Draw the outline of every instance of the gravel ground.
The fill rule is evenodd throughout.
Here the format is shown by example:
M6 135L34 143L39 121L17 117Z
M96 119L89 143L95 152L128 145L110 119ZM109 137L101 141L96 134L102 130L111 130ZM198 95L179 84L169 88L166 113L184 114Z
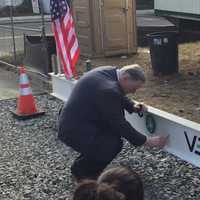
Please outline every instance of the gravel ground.
M16 104L16 100L6 100L0 101L0 124L1 128L0 133L0 200L22 200L26 199L35 200L59 200L70 199L72 193L75 186L71 178L69 167L77 155L73 150L64 146L56 137L56 122L58 109L62 102L54 97L47 95L37 96L37 102L38 106L46 110L46 115L35 119L24 121L18 121L12 117L10 110L14 110ZM139 173L143 179L145 184L145 192L146 200L200 200L200 169L193 166L165 152L152 149L139 148L135 149L125 142L124 149L109 167L113 165L129 165Z

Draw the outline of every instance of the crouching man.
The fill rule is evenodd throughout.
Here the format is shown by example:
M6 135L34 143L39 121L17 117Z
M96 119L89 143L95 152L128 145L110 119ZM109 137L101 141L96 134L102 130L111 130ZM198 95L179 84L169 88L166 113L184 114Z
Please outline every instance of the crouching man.
M62 109L59 120L59 131L58 135L59 139L79 153L81 155L76 159L71 167L71 171L77 180L88 178L96 178L103 170L116 156L121 150L123 145L122 138L127 139L132 145L137 146L145 145L151 147L156 147L161 148L165 146L167 138L163 136L157 136L148 138L135 130L125 118L124 113L124 109L130 113L141 111L146 112L146 107L142 104L138 105L126 97L126 94L133 93L144 85L145 81L145 76L142 68L137 65L132 65L118 69L115 67L99 67L89 72L82 76L75 86L68 100Z

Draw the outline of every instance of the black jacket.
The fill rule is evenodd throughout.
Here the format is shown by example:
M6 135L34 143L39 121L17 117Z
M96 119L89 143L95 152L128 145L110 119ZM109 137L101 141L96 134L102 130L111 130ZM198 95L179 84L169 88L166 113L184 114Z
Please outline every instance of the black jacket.
M61 113L59 123L59 131L58 135L61 140L68 145L79 151L86 146L94 142L98 135L104 135L105 139L110 137L111 135L116 138L124 137L132 144L136 146L144 144L146 140L146 136L143 135L136 131L124 117L124 109L131 113L133 112L133 102L126 97L121 89L117 79L117 73L115 67L100 67L87 73L78 81L73 90L71 94L69 99L65 105Z

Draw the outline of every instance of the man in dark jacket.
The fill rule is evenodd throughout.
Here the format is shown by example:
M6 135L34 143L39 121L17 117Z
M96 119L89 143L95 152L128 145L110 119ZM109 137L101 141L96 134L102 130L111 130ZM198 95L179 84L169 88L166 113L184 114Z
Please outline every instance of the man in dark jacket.
M59 121L59 131L58 136L66 145L70 146L75 150L81 154L74 162L71 168L72 173L77 179L90 178L96 178L102 171L116 156L122 150L122 137L128 140L132 145L136 146L145 145L153 147L164 147L167 138L160 136L148 138L135 130L125 118L124 113L126 109L129 113L141 111L145 111L146 109L145 105L141 104L139 106L132 101L128 99L125 95L129 93L133 93L145 84L145 76L143 71L138 65L133 65L118 69L115 67L100 67L89 72L82 76L75 86L61 113Z

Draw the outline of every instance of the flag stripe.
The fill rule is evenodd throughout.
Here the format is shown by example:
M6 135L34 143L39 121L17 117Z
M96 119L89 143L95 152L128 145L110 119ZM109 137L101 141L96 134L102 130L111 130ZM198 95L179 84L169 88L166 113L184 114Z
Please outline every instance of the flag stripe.
M76 39L74 37L75 41L76 42L74 42L72 47L71 50L71 54L74 58L74 56L76 52L79 48L78 47L78 43Z
M66 28L67 25L69 21L70 23L70 14L69 13L65 15L64 20L64 24Z
M71 52L73 45L74 47L75 41L75 37L74 34L69 42L68 46Z
M57 31L56 26L54 26L54 33L57 45L58 45L58 48L59 52L58 52L60 56L62 64L63 64L63 68L64 72L68 79L69 75L67 69L66 64L64 60L64 58L62 52L61 45L59 40L58 33ZM55 21L54 24L55 25Z
M72 62L73 65L74 67L77 62L80 54L80 49L78 48L74 56L74 60L73 58Z
M72 27L69 31L68 35L69 41L70 41L74 34L74 29Z
M65 45L66 45L66 41L64 41L64 37L65 35L63 34L63 30L62 30L60 22L58 21L56 24L56 26L58 30L59 41L60 41L62 51L63 55L64 58L67 65L67 67L69 71L70 74L70 67L67 53L67 49Z
M66 33L67 38L69 35L70 30L72 29L73 30L71 21L69 20L68 20L66 25L64 25L64 26Z
M66 49L64 40L62 30L60 24L60 23L57 19L56 21L56 25L58 36L59 41L61 48L61 52L63 56L64 61L66 64L67 69L68 73L68 74L70 77L71 79L72 73L70 66L69 59L67 54L67 50Z
M74 57L71 57L70 49L69 44L69 39L67 35L68 34L63 34L67 32L66 31L64 27L64 26L63 24L62 29L64 42L66 46L66 50L69 62L71 67L72 72L73 74L73 70L74 66L72 66L72 58Z

